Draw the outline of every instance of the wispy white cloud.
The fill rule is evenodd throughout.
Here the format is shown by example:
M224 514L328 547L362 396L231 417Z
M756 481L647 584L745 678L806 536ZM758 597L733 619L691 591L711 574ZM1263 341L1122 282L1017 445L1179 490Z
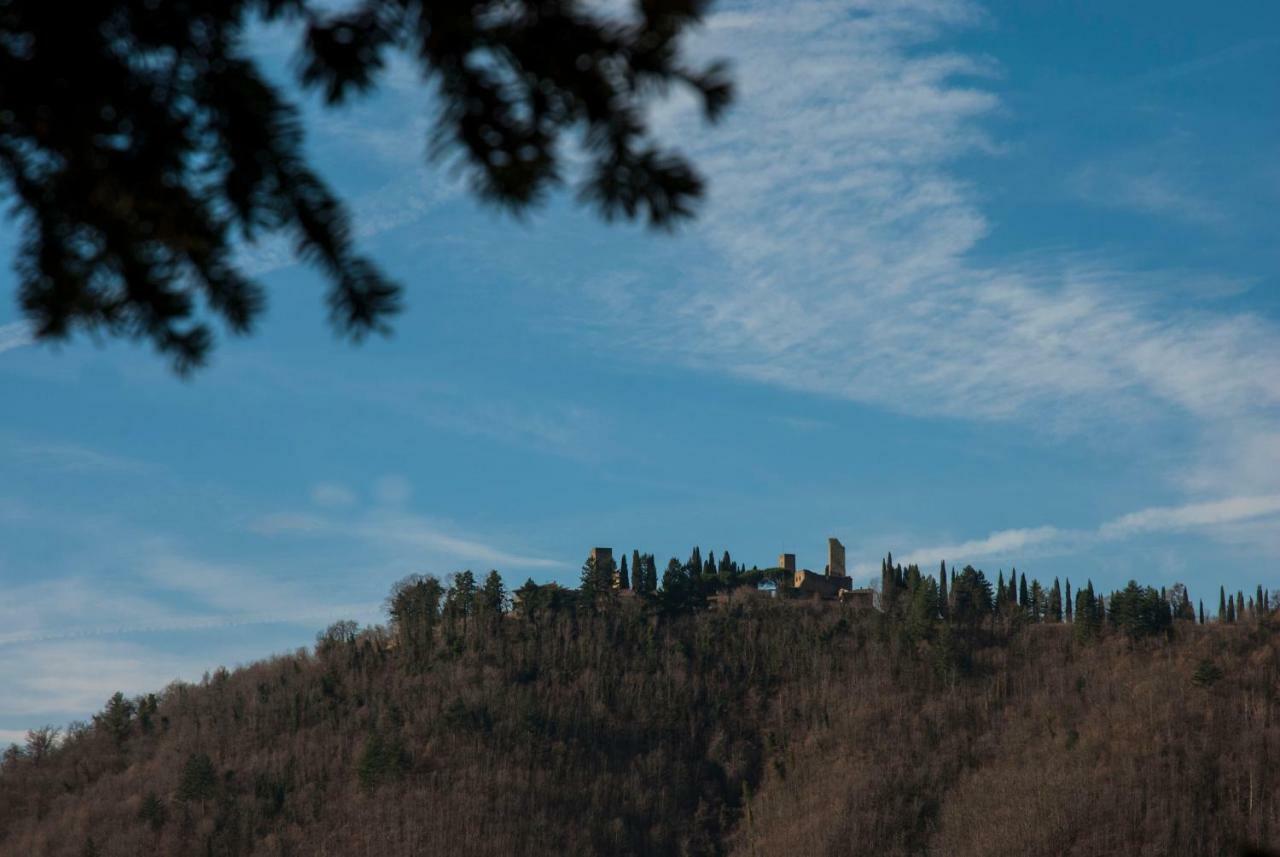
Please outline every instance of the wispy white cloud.
M216 665L199 655L180 657L127 641L64 640L6 647L0 666L0 681L7 690L0 702L0 715L7 718L28 717L41 722L56 718L59 725L71 717L88 718L90 713L101 709L108 698L117 691L131 695L160 689L175 679L193 680Z
M1064 528L1049 525L995 531L982 538L913 548L895 557L895 561L930 568L943 561L954 564L993 562L1013 565L1034 558L1079 554L1103 543L1117 542L1145 535L1194 531L1213 535L1245 525L1261 525L1274 530L1280 523L1280 494L1253 496L1237 496L1171 506L1150 507L1116 517L1092 529ZM853 565L855 575L864 576L873 574L876 564L868 558Z
M1167 299L1177 272L1140 270L1122 261L1039 252L991 263L974 253L990 229L979 189L958 178L954 162L965 156L999 157L1000 145L987 134L988 120L1004 109L995 93L1000 70L989 58L942 49L937 38L982 21L981 9L962 0L815 2L796 4L744 3L713 16L697 48L707 54L747 57L736 69L742 95L725 128L702 134L686 104L657 114L665 129L695 143L693 155L709 174L712 199L695 228L713 257L668 285L609 273L600 277L600 306L617 324L608 336L666 342L659 359L920 416L1019 422L1054 437L1082 432L1141 450L1143 433L1153 425L1177 423L1199 440L1163 478L1177 486L1195 471L1199 496L1241 494L1240 485L1210 477L1210 456L1222 472L1252 471L1253 492L1280 490L1280 468L1259 470L1259 461L1220 451L1228 432L1239 441L1233 449L1258 448L1280 432L1280 325L1260 314L1208 310ZM1147 205L1189 209L1195 201L1154 180L1131 188Z
M1068 180L1069 189L1081 199L1095 204L1157 216L1168 217L1194 225L1204 226L1226 223L1227 216L1212 199L1199 194L1169 174L1146 167L1089 164L1076 171Z
M730 129L697 154L712 175L713 199L699 228L717 250L729 273L677 283L656 302L648 285L634 290L625 323L680 324L697 332L666 337L685 361L779 385L863 401L911 413L1004 419L1034 413L1037 420L1074 420L1073 410L1103 403L1110 417L1156 406L1209 413L1217 409L1252 410L1280 404L1280 372L1239 372L1280 366L1280 334L1270 322L1247 316L1170 311L1144 288L1151 276L1116 266L1041 255L998 267L976 265L968 255L989 229L974 190L950 173L951 160L993 147L980 122L999 108L995 96L971 82L992 71L988 61L930 49L930 41L945 28L976 19L976 8L961 2L906 4L873 1L857 5L820 2L726 14L734 26L713 26L707 50L752 57L739 71L743 95ZM617 284L611 282L609 300L619 308Z
M1257 496L1240 496L1205 502L1191 503L1178 506L1154 507L1127 514L1102 526L1099 530L1100 537L1111 539L1152 532L1167 532L1218 526L1280 515L1280 494Z
M60 442L42 442L34 443L14 440L7 445L7 454L24 462L45 469L84 474L91 473L118 473L139 472L147 469L147 465L143 462L121 456L101 452L79 444Z
M515 552L495 546L488 540L462 532L446 523L393 506L384 506L358 515L341 518L292 513L273 513L254 520L248 525L251 531L264 536L321 536L356 541L378 552L383 558L401 559L429 567L438 562L471 567L497 567L505 571L562 570L569 567L564 561Z
M356 502L356 496L347 486L332 482L321 482L312 486L310 497L312 502L320 507L335 508L350 506Z
M376 601L353 602L334 597L332 593L307 581L271 575L259 569L203 559L190 554L166 538L143 538L129 551L104 543L101 548L109 566L124 566L129 572L105 578L100 573L47 578L5 585L0 610L0 646L143 633L193 631L256 624L294 623L314 626L343 617L375 622L380 607Z
M29 323L21 321L0 325L0 353L32 344L34 340Z
M510 552L471 537L450 532L428 518L401 512L377 512L356 526L352 532L365 540L385 547L438 552L464 563L515 570L561 570L569 567L564 561Z

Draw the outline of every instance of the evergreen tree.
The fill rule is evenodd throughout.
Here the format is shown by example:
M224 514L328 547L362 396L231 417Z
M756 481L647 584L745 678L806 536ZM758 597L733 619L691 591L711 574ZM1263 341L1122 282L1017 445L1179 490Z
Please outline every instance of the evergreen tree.
M1233 624L1236 620L1236 615L1235 596L1233 595L1228 597L1227 606L1227 616L1226 621Z
M687 578L687 564L682 566L678 560L673 557L669 562L663 574L662 581L662 588L664 592L682 588Z
M1014 578L1019 578L1019 587L1018 591L1019 603L1025 610L1028 606L1029 596L1028 586L1025 574L1019 575L1014 568L1012 574Z
M897 586L897 581L892 562L892 556L890 552L882 563L881 593L882 607L886 612L891 612L896 602Z
M945 563L945 560L941 561L938 582L938 594L937 598L939 615L945 619L948 614L948 605L947 571Z
M118 745L122 745L131 734L136 707L132 700L127 699L121 692L116 692L108 701L102 712L93 716L93 720L95 727L110 736Z
M1245 601L1242 591L1238 591L1235 600L1235 618L1239 621L1244 621L1246 617L1245 610Z
M624 553L621 558L617 576L617 583L616 588L623 589L631 589L631 584L626 556Z
M932 637L938 614L938 588L932 578L924 578L919 585L908 591L904 620L904 629L911 639L919 641L927 640Z
M449 587L446 593L444 611L446 620L451 622L461 620L465 628L468 617L474 614L477 588L474 575L470 570L465 570L452 576Z
M995 591L995 604L997 610L1003 610L1007 600L1007 593L1002 570L998 571L997 585Z
M644 569L642 556L638 550L633 550L631 561L632 587L636 592L644 592Z
M147 794L143 801L139 811L138 818L149 826L153 831L158 832L164 827L168 817L168 810L156 793L152 791Z
M203 753L191 754L184 765L177 791L178 800L185 802L208 800L214 796L217 783L217 775L210 757Z
M1065 583L1065 597L1064 601L1065 613L1065 620L1069 623L1073 621L1073 603L1071 586L1068 578Z
M1203 604L1203 600L1201 598L1199 604L1199 624L1204 626L1205 622L1205 617Z
M646 569L646 592L651 594L656 592L658 588L658 575L656 567L656 558L654 554L649 554L646 559L645 565Z
M424 576L415 574L398 581L393 587L387 602L387 607L393 631L408 652L416 656L428 650L434 641L434 632L440 617L440 607L445 591L439 580L433 576Z
M1259 584L1257 588L1255 599L1255 616L1260 617L1266 613L1266 602L1262 586Z
M705 560L702 571L702 576L707 579L714 579L717 575L717 570L714 551L710 549Z
M1062 593L1059 581L1055 576L1054 582L1049 594L1049 599L1047 617L1055 622L1061 622L1063 618L1063 612Z
M588 556L583 565L581 571L579 592L587 603L594 603L595 599L605 594L612 587L611 572L605 568L605 563L598 562L594 556Z
M491 618L501 617L507 610L507 597L503 579L497 570L491 570L486 577L478 598L478 602L482 612Z
M1220 602L1218 612L1218 622L1227 622L1227 604L1224 586L1220 586Z
M1171 614L1166 600L1152 587L1141 587L1132 579L1123 590L1112 595L1110 622L1132 639L1166 633L1171 625Z
M1178 618L1189 621L1194 622L1196 618L1196 615L1189 598L1189 591L1185 585L1181 587L1180 600L1177 609Z
M1101 626L1100 611L1091 582L1087 587L1078 591L1076 597L1074 633L1078 640L1089 640L1098 635Z
M1030 612L1032 621L1038 622L1042 620L1045 610L1045 594L1041 585L1038 580L1033 580L1030 589L1029 596Z
M701 575L703 567L700 548L695 546L685 567L686 574L691 578L695 579Z
M994 607L992 587L981 571L975 569L970 565L966 565L954 583L952 590L954 599L953 616L955 621L966 626L971 634L985 618L991 615Z

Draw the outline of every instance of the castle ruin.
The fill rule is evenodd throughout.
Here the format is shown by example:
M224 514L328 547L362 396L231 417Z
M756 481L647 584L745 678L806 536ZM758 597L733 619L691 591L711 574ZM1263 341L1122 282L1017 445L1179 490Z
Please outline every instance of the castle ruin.
M870 589L855 589L851 577L847 575L845 547L837 538L831 536L828 540L828 560L824 573L820 574L806 569L796 570L794 554L782 554L779 566L791 575L792 587L797 593L819 600L835 600L852 603L856 606L874 606L874 592Z

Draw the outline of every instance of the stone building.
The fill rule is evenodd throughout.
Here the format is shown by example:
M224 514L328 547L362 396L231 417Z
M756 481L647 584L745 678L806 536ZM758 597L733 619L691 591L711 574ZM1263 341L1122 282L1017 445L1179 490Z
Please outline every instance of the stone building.
M780 562L780 566L792 573L793 589L798 593L821 600L836 600L852 603L856 606L874 606L874 592L869 589L854 589L852 578L847 574L845 548L837 538L828 538L828 561L824 573L820 574L805 569L795 570L794 554L784 554L782 558L789 558L790 565Z

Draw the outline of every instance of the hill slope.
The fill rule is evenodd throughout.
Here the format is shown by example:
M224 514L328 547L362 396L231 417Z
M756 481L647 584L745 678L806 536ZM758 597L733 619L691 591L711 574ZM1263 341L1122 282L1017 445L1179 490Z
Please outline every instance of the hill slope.
M1245 843L1280 844L1280 634L1266 623L1206 627L1178 621L1173 637L1131 643L1116 635L1079 644L1068 625L998 626L960 644L948 633L921 641L878 613L757 601L695 615L663 618L624 604L607 611L552 611L535 620L470 617L409 645L377 631L331 628L313 651L282 656L133 702L119 698L57 749L8 756L0 776L0 855L211 855L806 854L946 855L1053 854L1223 854Z

